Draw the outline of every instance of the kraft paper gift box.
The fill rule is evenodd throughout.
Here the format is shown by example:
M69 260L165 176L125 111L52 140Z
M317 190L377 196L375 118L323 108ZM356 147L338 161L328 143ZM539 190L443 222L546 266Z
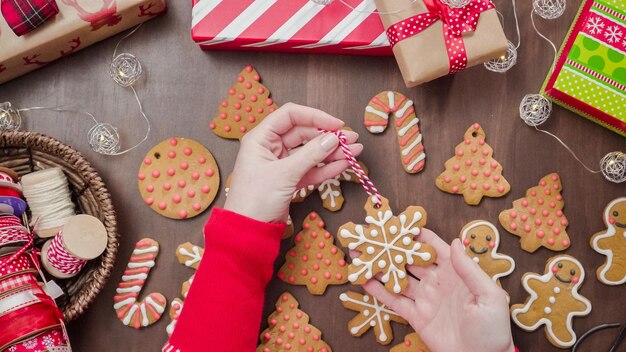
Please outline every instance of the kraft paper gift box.
M390 36L394 36L390 31L394 30L399 41L390 40L393 47L393 52L407 87L412 87L484 62L501 57L506 52L507 41L495 9L489 0L472 0L466 8L458 9L451 9L437 0L374 0L379 11L384 26ZM464 21L455 22L456 15L460 13L463 19L463 11L468 11L466 25ZM451 30L456 29L465 31L459 36L450 35ZM444 30L444 20L453 24L447 27L448 35ZM458 22L463 22L462 27L457 27ZM450 13L448 17L441 14Z
M617 133L626 136L626 0L585 0L582 4L578 14L572 25L560 50L554 69L548 76L541 92L552 101Z
M166 12L166 5L165 0L56 0L60 12L44 24L27 34L18 37L10 28L4 18L0 18L0 84L43 66L53 61L66 56L154 17Z

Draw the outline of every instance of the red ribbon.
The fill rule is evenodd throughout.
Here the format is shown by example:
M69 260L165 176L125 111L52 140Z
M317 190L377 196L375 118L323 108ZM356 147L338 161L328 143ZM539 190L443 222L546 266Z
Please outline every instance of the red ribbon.
M17 198L21 198L21 196L19 192L11 188L7 187L1 187L0 185L0 196L5 196Z
M481 13L494 8L494 6L491 0L471 0L469 4L461 8L452 8L442 3L441 0L423 0L428 11L411 17L398 22L390 26L387 30L387 35L392 47L402 40L407 39L420 33L437 21L441 20L443 25L443 34L446 46L450 69L449 74L459 72L467 67L467 56L462 35L465 33L475 31Z

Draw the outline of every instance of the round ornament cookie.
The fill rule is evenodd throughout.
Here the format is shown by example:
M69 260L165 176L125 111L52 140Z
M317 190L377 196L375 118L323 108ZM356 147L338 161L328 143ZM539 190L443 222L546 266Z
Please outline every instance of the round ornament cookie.
M162 216L174 219L183 219L195 217L207 209L216 197L219 186L219 171L217 163L208 149L195 140L183 138L171 138L160 143L151 149L142 162L138 174L138 186L141 195L147 205Z

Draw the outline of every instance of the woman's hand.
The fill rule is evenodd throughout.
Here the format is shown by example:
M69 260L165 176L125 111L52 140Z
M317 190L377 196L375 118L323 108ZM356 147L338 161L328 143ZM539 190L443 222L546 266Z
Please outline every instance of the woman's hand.
M343 128L344 122L328 114L313 108L288 103L269 115L255 128L243 137L232 176L229 193L224 208L248 217L265 222L285 221L288 215L289 206L294 192L303 187L320 183L341 173L349 166L342 151L338 146L338 138L334 133L322 134L317 130L339 130ZM359 134L345 131L349 148L356 157L364 150L362 144L355 144Z
M409 272L417 278L409 277L409 283L403 295L389 293L378 280L370 280L363 286L367 291L408 321L433 352L461 351L466 352L514 352L510 325L509 310L506 293L468 257L460 241L456 238L450 246L431 231L424 228L419 236L419 241L431 244L437 252L436 264L427 267L407 266Z

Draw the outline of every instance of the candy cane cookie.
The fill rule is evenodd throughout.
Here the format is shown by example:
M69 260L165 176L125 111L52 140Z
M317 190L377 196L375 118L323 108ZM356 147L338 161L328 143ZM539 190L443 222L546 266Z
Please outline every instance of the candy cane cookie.
M364 119L364 124L368 131L375 134L382 133L386 128L389 122L389 116L393 114L394 118L394 124L396 128L398 141L400 147L401 161L405 172L413 174L423 170L425 163L425 156L424 147L422 143L422 135L419 128L419 118L416 116L413 102L404 95L400 93L392 91L383 91L371 99L365 110Z
M135 248L117 289L114 298L114 307L118 317L125 325L133 327L137 329L148 326L158 321L165 310L167 303L166 299L161 293L151 293L142 301L137 300L152 267L154 267L156 258L159 252L159 243L152 239L146 238L136 243Z

